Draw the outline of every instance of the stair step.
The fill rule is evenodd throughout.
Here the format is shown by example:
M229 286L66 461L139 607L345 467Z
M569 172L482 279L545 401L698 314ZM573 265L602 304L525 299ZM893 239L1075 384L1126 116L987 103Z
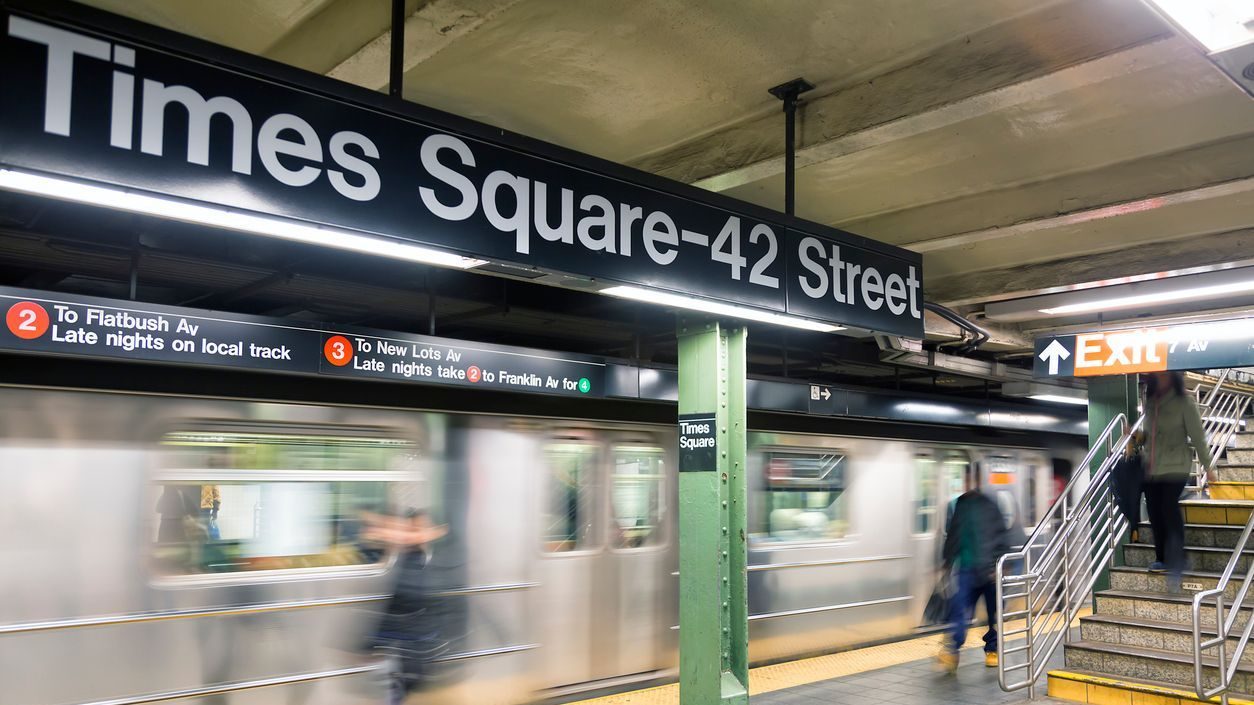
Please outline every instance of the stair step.
M1168 576L1163 573L1150 573L1146 567L1120 566L1111 569L1111 589L1116 591L1137 592L1149 592L1159 594L1168 594ZM1215 589L1220 577L1220 572L1198 571L1184 571L1183 576L1184 594L1192 594L1199 591ZM1234 597L1239 587L1239 581L1231 581L1226 591L1228 597Z
M1234 547L1244 528L1230 525L1186 524L1185 529L1185 545L1196 547L1209 547L1230 548ZM1142 522L1139 526L1139 538L1133 543L1152 544L1154 540L1154 536L1152 528L1148 522Z
M1225 569L1233 553L1231 548L1185 546L1185 569L1190 571L1219 572ZM1127 543L1123 548L1124 564L1133 567L1147 567L1157 559L1153 544L1141 543ZM1254 557L1254 549L1246 549L1237 561L1237 571L1245 571Z
M1186 688L1164 682L1135 678L1114 678L1100 673L1078 669L1061 669L1048 672L1048 695L1052 698L1095 705L1201 705L1191 686ZM1254 696L1230 694L1229 705L1254 705ZM1218 703L1220 698L1214 697L1211 702Z
M1243 448L1235 447L1230 447L1226 453L1226 459L1230 465L1254 465L1254 447L1247 447Z
M1254 449L1254 431L1247 430L1245 431L1238 431L1233 437L1233 447L1240 449Z
M1127 645L1114 645L1081 640L1064 645L1065 664L1069 668L1080 669L1117 678L1139 678L1189 688L1194 687L1194 665L1191 653L1185 654L1158 649ZM1254 667L1241 664L1231 680L1231 690L1246 694L1254 689ZM1209 685L1216 683L1218 677L1215 659L1203 656L1203 679Z
M1191 658L1193 645L1192 631L1189 625L1132 617L1104 615L1090 615L1081 618L1081 637L1083 641L1157 649L1185 655ZM1254 670L1254 652L1247 650L1240 661ZM1234 636L1228 639L1228 653L1232 654L1240 639ZM1202 638L1213 638L1216 634L1215 628L1202 628ZM1210 651L1211 656L1216 652Z
M1244 526L1249 519L1250 513L1254 506L1254 501L1244 500L1191 499L1180 502L1187 524L1199 524Z
M1254 500L1254 481L1235 481L1224 478L1208 483L1210 498L1217 500Z
M1215 475L1217 480L1223 482L1254 482L1254 464L1240 463L1242 464L1225 464L1221 463L1215 467ZM1253 453L1254 451L1247 451Z
M1173 594L1142 591L1112 590L1095 592L1096 614L1117 617L1132 617L1182 625L1192 625L1192 591ZM1210 601L1200 607L1200 621L1202 627L1213 628L1216 622L1214 603ZM1254 609L1254 605L1248 602L1243 606L1234 623L1242 628Z

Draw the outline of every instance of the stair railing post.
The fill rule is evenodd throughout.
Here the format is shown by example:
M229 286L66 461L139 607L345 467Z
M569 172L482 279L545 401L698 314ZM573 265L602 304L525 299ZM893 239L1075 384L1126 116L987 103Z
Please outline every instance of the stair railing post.
M1063 616L1064 644L1070 644L1070 622L1069 618L1071 598L1071 556L1072 538L1069 527L1071 526L1072 516L1071 500L1069 496L1064 496L1062 505L1063 529L1062 556L1063 586L1063 599L1062 608Z

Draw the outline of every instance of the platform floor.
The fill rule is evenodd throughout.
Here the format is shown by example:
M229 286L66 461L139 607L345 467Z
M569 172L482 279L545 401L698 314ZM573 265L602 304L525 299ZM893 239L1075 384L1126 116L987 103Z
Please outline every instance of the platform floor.
M1010 705L1058 702L1045 697L1045 678L1040 679L1037 700L1029 700L1027 690L1006 693L997 684L997 670L983 665L983 627L972 627L956 674L945 673L938 668L935 657L942 642L942 635L936 634L903 641L752 669L750 673L750 690L752 702L757 705L818 705L825 703L848 705L872 705L878 703L909 705ZM679 705L678 685L671 684L581 701L572 705ZM1062 666L1062 648L1056 654L1054 668Z

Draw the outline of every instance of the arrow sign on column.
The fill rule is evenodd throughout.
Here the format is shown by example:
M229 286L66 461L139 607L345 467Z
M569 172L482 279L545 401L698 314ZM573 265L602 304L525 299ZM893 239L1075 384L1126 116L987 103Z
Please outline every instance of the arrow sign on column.
M1053 340L1039 355L1040 359L1048 363L1050 375L1057 375L1059 370L1059 365L1060 361L1068 359L1071 355L1064 345L1057 340Z
M825 387L822 390L822 396L824 401L830 400L831 396L831 390Z

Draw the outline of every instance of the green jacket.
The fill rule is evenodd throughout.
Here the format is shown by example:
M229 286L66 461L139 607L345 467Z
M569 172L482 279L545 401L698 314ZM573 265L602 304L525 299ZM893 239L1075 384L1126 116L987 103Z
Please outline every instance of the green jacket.
M1144 430L1146 434L1145 450L1150 476L1156 479L1178 479L1190 474L1192 467L1192 457L1189 451L1190 444L1196 452L1202 468L1208 467L1212 461L1198 408L1191 398L1169 391L1166 395L1153 399L1147 399L1146 421Z

